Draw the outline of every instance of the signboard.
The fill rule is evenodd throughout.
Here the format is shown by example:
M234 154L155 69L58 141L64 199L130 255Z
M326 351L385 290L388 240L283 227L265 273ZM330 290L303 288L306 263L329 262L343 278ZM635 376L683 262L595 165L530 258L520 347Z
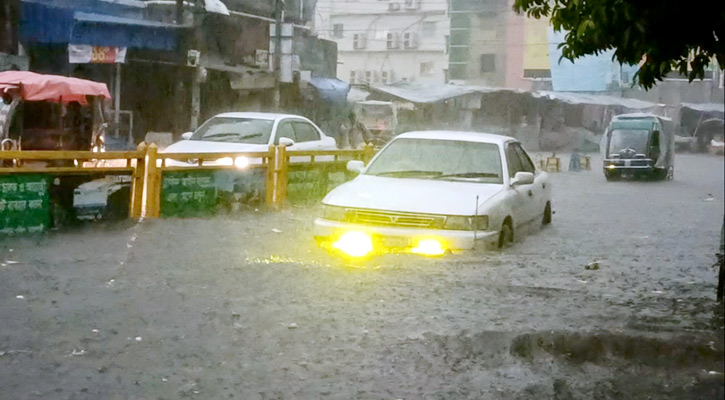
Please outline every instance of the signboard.
M68 44L69 63L103 63L107 64L120 63L124 63L126 57L127 47L98 46L86 45Z
M214 171L168 171L163 173L161 197L161 213L163 217L172 216L178 217L209 215L215 213L216 203L216 188L214 184Z
M256 168L249 170L242 171L232 170L221 170L213 171L205 170L183 171L163 171L161 199L161 216L166 217L187 217L206 216L215 214L221 206L226 206L233 211L243 203L258 201L264 198L265 182L265 168Z
M17 174L15 175L0 175L0 235L21 233L44 232L50 224L49 176L37 174Z

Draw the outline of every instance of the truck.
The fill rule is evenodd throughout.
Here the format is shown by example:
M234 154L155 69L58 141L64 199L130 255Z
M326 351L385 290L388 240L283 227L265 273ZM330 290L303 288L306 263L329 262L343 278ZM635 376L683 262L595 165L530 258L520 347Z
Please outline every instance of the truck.
M659 180L671 180L674 176L674 165L675 141L672 120L668 118L652 114L637 113L614 116L603 136L600 148L602 152L603 170L605 177L608 181L627 178L647 178Z

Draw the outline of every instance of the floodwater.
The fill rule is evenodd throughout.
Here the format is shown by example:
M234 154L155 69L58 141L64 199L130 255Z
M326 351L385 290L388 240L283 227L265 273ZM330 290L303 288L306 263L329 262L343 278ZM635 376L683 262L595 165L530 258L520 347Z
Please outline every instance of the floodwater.
M474 251L437 259L392 254L353 268L315 248L310 233L315 208L291 208L279 213L249 212L210 219L149 220L110 227L95 226L30 238L2 238L0 245L0 399L318 399L723 399L723 311L715 303L716 270L712 268L723 217L723 157L678 154L674 182L606 182L596 160L593 171L553 173L555 216L551 227L533 229L504 252ZM596 260L600 269L584 268Z

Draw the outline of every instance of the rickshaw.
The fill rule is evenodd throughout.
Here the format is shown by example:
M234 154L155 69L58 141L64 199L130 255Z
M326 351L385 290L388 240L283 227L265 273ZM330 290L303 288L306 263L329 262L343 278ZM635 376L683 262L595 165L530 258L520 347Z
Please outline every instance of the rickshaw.
M372 134L372 143L376 150L380 148L395 135L395 130L397 126L397 114L395 105L392 102L369 100L356 102L354 107L354 111L357 121L361 122Z
M67 151L105 151L105 132L107 125L104 113L104 102L112 99L105 83L69 77L42 74L26 71L0 71L0 151L16 150ZM58 226L65 220L85 217L85 210L92 210L94 216L111 204L111 196L122 198L128 190L127 185L119 185L105 178L91 182L93 175L63 175L54 177L49 188L51 206L52 224ZM74 165L74 161L69 160L23 161L23 166L44 167L65 167ZM101 181L105 186L101 187L105 200L101 206L95 198L91 207L84 199L89 198L86 187L90 183L96 193L99 185L97 181ZM7 160L2 166L12 166L13 161Z
M3 98L0 107L0 150L84 150L103 151L106 122L103 110L103 101L111 98L107 86L103 83L81 79L54 75L46 75L25 71L0 71L0 94Z

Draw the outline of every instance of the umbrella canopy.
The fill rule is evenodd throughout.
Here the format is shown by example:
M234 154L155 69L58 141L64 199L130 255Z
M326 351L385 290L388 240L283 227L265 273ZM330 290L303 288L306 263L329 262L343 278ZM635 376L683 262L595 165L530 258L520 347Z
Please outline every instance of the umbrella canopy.
M78 102L82 104L87 104L87 96L102 96L107 99L111 98L110 93L105 83L96 82L77 78L39 74L27 71L7 71L0 73L0 92L19 91L23 100L30 101L73 102Z

